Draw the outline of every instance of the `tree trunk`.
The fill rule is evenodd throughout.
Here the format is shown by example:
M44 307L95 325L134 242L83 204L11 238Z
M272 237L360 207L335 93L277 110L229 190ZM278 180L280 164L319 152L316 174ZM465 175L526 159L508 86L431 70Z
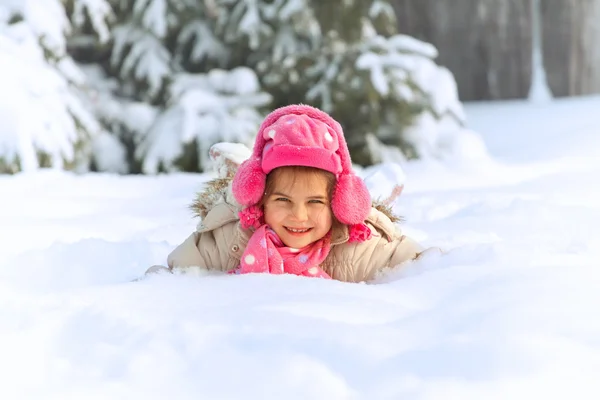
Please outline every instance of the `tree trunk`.
M552 99L553 95L548 85L543 56L543 41L541 4L541 0L532 0L532 7L532 61L531 84L528 97L530 101L537 102L545 102Z
M544 59L549 85L555 96L568 96L600 93L600 30L597 22L600 18L600 0L542 0L542 12L544 39Z
M440 53L437 62L449 68L453 73L458 85L460 98L464 101L521 98L527 97L530 86L532 65L531 60L531 0L454 0L450 1L428 0L391 0L397 13L399 31L429 42L436 46Z

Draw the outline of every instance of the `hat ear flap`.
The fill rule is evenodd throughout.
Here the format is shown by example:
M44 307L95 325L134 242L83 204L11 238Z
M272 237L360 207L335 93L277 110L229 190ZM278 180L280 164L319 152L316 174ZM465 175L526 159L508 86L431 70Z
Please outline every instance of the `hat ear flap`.
M266 175L263 171L259 160L254 159L244 161L237 170L232 183L232 192L237 202L242 205L249 206L259 203L264 193L266 182Z
M338 221L344 224L351 225L363 223L369 214L371 207L371 198L365 183L361 178L353 174L348 174L339 176L336 186L332 201L332 210Z

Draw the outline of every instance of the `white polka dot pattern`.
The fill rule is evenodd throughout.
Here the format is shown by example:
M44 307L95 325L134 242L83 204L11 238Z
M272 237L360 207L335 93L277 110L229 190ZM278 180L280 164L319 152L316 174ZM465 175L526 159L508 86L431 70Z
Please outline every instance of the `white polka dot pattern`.
M292 274L316 278L332 279L329 275L319 267L327 256L330 244L328 240L322 239L302 249L291 249L285 246L273 230L265 224L256 230L249 240L241 260L239 267L234 273L244 274L253 273Z

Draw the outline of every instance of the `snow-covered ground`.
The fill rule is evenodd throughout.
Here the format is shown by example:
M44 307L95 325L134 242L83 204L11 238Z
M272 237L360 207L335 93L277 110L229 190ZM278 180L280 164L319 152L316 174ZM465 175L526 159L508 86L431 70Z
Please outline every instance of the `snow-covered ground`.
M196 224L186 206L208 176L188 174L153 177L97 175L76 176L52 171L0 177L0 399L455 399L600 399L600 154L600 98L586 98L536 105L518 102L467 105L470 127L482 134L492 157L450 161L442 166L427 161L406 166L407 185L396 208L406 218L405 231L427 245L438 245L449 252L443 256L431 256L381 278L377 284L352 284L287 276L156 276L134 282L150 264L163 263L168 252L191 232Z

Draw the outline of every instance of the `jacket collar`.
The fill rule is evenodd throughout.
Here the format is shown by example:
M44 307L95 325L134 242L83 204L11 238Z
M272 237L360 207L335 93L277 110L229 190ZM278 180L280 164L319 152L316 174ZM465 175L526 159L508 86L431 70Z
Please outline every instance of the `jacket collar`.
M349 233L348 226L340 223L337 221L335 219L332 228L331 246L346 243L349 239Z

